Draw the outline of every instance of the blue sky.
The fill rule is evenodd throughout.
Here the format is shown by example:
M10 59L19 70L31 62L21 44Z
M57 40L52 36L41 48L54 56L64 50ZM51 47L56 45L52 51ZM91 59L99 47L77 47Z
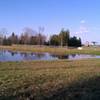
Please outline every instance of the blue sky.
M44 34L48 36L49 34L49 36L53 34L58 34L62 28L69 29L70 29L71 33L71 36L76 35L76 36L80 36L82 38L83 42L88 41L96 41L100 43L100 4L100 0L0 0L0 29L5 28L7 29L9 33L13 32L13 31L17 34L21 33L24 27L29 27L35 30L38 30L38 27L43 26L41 27L45 27L45 29Z

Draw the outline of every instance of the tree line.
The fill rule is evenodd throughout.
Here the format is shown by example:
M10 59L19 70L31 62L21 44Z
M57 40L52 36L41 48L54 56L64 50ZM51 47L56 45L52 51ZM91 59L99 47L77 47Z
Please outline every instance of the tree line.
M70 32L71 31L67 30L62 29L60 33L57 35L55 34L51 36L49 42L50 40L50 45L59 46L64 46L77 47L82 46L81 38L77 38L76 36L70 37Z
M82 45L81 38L77 38L76 36L70 37L70 32L71 31L62 29L58 35L56 34L51 35L47 41L47 37L44 35L43 35L42 31L43 33L43 29L39 29L39 32L33 31L32 29L28 28L26 29L25 29L23 33L19 36L17 35L13 32L12 33L10 36L5 36L7 35L3 36L1 34L0 39L0 43L1 45L5 45L20 44L35 45L42 45L57 46L67 46L74 47L78 47Z

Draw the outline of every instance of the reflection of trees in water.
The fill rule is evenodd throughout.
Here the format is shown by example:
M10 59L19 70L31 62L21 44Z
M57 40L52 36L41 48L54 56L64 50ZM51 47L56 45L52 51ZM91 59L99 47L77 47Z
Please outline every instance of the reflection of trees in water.
M8 51L5 50L0 50L0 55L2 56Z
M37 59L38 58L39 59L43 57L44 56L46 55L42 53L21 53L19 54L25 58L23 59L28 59L26 60L31 59Z
M11 54L11 56L13 56L19 53L17 52L16 52L8 50L7 52Z
M38 53L35 55L39 58L41 58L45 56L46 55L42 53Z
M69 59L69 55L57 55L53 54L50 56L55 57L57 57L59 59Z
M17 54L17 52L11 52L12 57L13 56Z
M22 52L21 51L20 55L26 57L30 54Z
M76 57L76 54L74 54L70 55L74 58Z
M22 56L25 54L22 52L19 54Z
M11 52L11 55L14 56L16 54L13 52Z
M2 55L2 52L0 50L0 55Z
M31 54L25 53L20 53L21 57L22 57L27 60L31 59Z
M33 54L35 53L31 53L31 56L35 55Z
M69 55L61 55L63 56L59 56L59 59L69 59Z

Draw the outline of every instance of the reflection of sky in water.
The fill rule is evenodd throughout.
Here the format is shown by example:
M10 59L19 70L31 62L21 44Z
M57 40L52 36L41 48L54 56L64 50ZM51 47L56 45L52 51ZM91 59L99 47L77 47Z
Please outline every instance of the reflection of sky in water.
M48 53L26 53L22 52L24 53L19 52L15 52L4 50L5 51L0 51L0 61L22 61L27 60L25 61L30 60L50 60L65 59L74 60L78 59L93 58L100 58L100 56L93 55L79 54L64 55L56 55Z
M92 58L100 58L100 56L92 55L80 54L75 55L74 57L70 55L69 58L69 59L73 60L76 59L74 60L79 59Z

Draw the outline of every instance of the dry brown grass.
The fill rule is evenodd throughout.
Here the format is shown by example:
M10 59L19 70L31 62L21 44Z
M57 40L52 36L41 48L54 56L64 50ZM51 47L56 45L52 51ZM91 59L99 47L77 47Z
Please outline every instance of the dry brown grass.
M69 100L69 99L73 100L77 98L78 96L78 100L79 100L82 98L85 100L84 98L87 98L87 100L93 100L88 98L99 98L98 92L99 94L100 92L100 60L98 59L88 59L86 60L82 60L70 61L66 60L52 61L35 61L25 62L27 61L21 62L4 62L6 63L0 62L0 99L3 100L26 100L27 98L30 100L54 100ZM62 99L65 98L67 99Z
M38 53L43 52L48 52L56 54L77 54L75 53L82 54L95 54L100 55L100 48L98 47L83 47L83 50L77 50L77 48L69 49L66 47L56 47L42 46L34 46L30 45L32 46L28 45L14 45L10 46L0 46L0 50L4 49L3 50L5 49L6 50L20 51L23 52L40 52Z

